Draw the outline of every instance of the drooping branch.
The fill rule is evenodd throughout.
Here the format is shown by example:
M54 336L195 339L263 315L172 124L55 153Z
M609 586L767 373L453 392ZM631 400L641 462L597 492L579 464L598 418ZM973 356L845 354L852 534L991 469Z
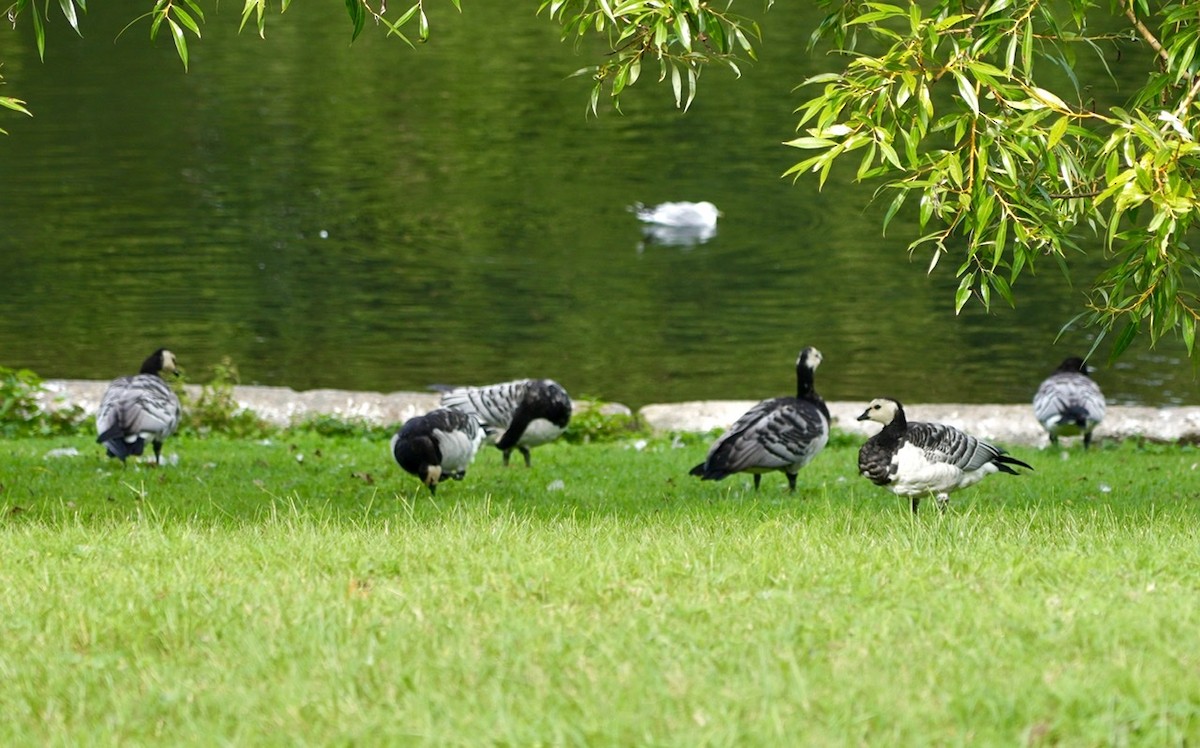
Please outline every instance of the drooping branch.
M1169 63L1170 58L1168 53L1154 34L1137 16L1133 7L1133 0L1129 0L1124 7L1124 12L1126 16L1138 32L1142 37L1158 55L1164 64Z

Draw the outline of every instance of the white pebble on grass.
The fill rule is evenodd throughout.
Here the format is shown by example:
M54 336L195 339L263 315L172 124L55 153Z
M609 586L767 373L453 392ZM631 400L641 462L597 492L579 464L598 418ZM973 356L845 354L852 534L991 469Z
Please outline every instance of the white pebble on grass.
M556 479L548 484L545 489L549 492L553 492L560 491L565 489L565 482L561 479Z

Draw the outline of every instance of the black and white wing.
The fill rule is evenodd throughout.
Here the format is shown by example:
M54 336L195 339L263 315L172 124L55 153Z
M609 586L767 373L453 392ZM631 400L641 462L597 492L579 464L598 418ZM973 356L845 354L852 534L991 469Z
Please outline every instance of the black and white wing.
M1052 375L1042 382L1034 397L1033 404L1035 415L1044 428L1053 433L1064 427L1073 427L1076 433L1091 429L1104 418L1106 411L1106 401L1098 385L1089 377L1081 373L1059 372Z
M490 439L495 439L508 428L518 407L524 398L528 380L517 380L499 384L477 387L461 387L443 393L441 400L441 407L473 415L482 424Z
M965 472L972 472L991 462L1004 452L999 448L951 426L943 424L915 422L909 424L905 437L906 442L920 449L928 462L949 464Z
M159 376L147 374L115 379L103 395L96 417L98 435L97 442L104 443L114 456L123 457L129 454L141 454L146 439L159 442L176 431L182 411L177 396Z
M818 408L810 403L792 398L780 398L762 402L750 409L724 434L711 447L704 463L693 470L693 474L709 479L718 480L736 472L751 470L783 470L794 472L812 460L827 444L829 432L829 422Z

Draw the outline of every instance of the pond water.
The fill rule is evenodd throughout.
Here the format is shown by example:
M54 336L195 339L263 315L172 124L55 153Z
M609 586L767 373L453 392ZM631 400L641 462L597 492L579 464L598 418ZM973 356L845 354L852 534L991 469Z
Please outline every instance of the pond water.
M794 133L795 85L825 64L803 46L816 16L806 4L779 4L766 17L762 59L739 80L714 67L703 75L699 97L687 115L673 109L668 88L647 80L624 98L625 113L586 117L587 80L566 77L592 58L560 41L554 23L497 3L434 11L434 40L414 50L369 30L353 45L340 3L313 3L269 20L266 40L236 33L238 7L213 13L184 73L166 36L151 46L141 25L119 35L135 9L91 7L81 40L57 23L41 64L29 33L0 32L5 92L27 100L36 117L3 116L0 160L0 365L31 368L45 377L108 378L131 371L154 347L169 345L197 382L225 355L235 361L245 383L393 391L530 376L556 377L573 393L639 404L697 399L751 399L789 392L796 352L811 343L826 354L817 387L828 399L863 399L886 393L908 401L1023 402L1061 358L1090 348L1088 332L1059 328L1083 308L1083 289L1100 267L1096 255L1071 258L1074 288L1051 261L1016 286L1018 307L953 314L953 262L926 276L926 259L905 254L912 227L899 220L882 236L879 207L867 205L871 190L836 173L824 191L779 177L800 155L780 144ZM1197 380L1178 343L1136 349L1096 375L1112 401L1153 405L1197 401ZM669 200L712 200L723 212L714 237L675 245L646 237L628 206Z

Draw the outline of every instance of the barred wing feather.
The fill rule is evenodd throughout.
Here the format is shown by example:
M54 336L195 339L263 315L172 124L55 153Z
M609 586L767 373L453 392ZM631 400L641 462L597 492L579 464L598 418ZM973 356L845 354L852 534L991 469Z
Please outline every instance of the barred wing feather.
M97 416L97 429L103 435L117 428L117 435L130 441L138 437L161 439L174 433L179 423L181 409L177 396L160 377L153 375L139 375L130 377L123 377L112 382L102 399Z
M998 448L956 428L942 424L917 422L909 424L905 438L908 443L921 449L927 461L949 464L965 472L974 472L989 463L1004 452Z
M1106 410L1106 401L1098 385L1087 376L1080 374L1059 373L1045 379L1035 395L1034 404L1035 415L1042 424L1048 427L1052 426L1064 415L1075 409L1082 409L1090 423L1097 423L1103 420Z
M818 408L806 402L785 398L761 402L748 411L711 447L706 462L711 470L730 473L753 469L771 470L792 467L798 469L813 459L828 442L828 422Z

